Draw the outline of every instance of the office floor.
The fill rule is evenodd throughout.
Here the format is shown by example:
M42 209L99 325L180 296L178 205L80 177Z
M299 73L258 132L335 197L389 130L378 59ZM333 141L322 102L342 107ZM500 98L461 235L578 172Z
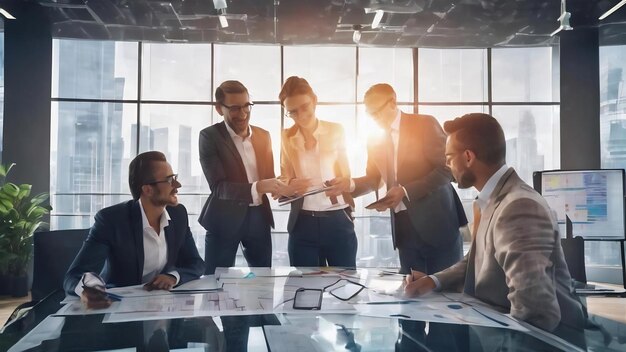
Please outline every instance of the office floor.
M16 307L23 303L30 301L30 293L28 296L20 298L16 298L9 296L0 296L0 327L3 326Z
M626 324L626 298L614 297L587 297L587 306L589 314L596 315L611 320Z

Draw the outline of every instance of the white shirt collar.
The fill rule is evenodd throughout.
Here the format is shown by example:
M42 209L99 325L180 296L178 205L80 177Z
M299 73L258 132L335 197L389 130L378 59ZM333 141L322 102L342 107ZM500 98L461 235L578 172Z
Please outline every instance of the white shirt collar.
M392 131L399 131L401 118L401 113L400 109L397 109L397 113L395 118L390 127Z
M312 135L316 137L316 138L322 133L321 122L318 118L317 120L317 125L315 129L312 133ZM304 135L301 128L297 128L297 133L294 135L297 136L300 138L304 138Z
M505 164L491 176L484 186L482 190L477 197L477 202L481 209L481 211L484 211L493 192L496 186L502 177L506 172L508 170L508 166Z
M250 125L248 125L248 134L246 137L242 137L238 135L238 134L234 132L226 121L224 121L224 123L231 138L233 138L237 137L242 139L251 138L252 134L252 131Z
M163 229L169 225L170 217L168 211L164 207L164 210L160 218L160 228ZM142 217L142 229L151 228L149 222L145 213L141 199L138 200L140 206Z

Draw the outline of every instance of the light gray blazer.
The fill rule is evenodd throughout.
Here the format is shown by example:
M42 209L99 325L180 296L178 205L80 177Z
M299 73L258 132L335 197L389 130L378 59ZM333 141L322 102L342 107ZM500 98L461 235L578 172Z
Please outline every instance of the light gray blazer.
M445 270L435 274L441 284L442 290L462 290L465 283L470 287L466 291L481 300L510 312L513 317L526 321L545 330L552 331L561 323L575 328L582 328L585 320L581 303L572 291L570 275L563 254L557 224L543 198L522 180L511 167L498 183L481 218L480 224L469 253L460 262Z

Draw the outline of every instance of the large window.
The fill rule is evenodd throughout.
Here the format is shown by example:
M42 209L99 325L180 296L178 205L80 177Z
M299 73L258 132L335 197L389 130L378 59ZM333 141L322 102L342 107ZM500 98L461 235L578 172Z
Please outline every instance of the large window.
M53 206L52 227L56 229L88 227L99 209L130 198L127 182L129 161L139 152L156 149L164 152L183 183L179 198L189 211L192 230L201 253L204 246L204 230L197 222L198 215L210 192L198 160L198 138L200 130L222 120L213 108L213 90L225 79L238 79L247 86L255 104L250 122L271 132L276 170L279 174L280 132L294 122L282 116L278 98L282 80L293 74L307 78L318 96L317 117L344 125L352 176L363 176L367 159L365 140L378 129L366 114L362 102L364 93L372 84L386 82L394 85L402 111L433 114L441 122L471 112L492 113L502 124L507 135L508 163L518 169L525 180L530 183L532 171L559 167L558 94L554 95L558 74L552 69L556 51L550 48L489 50L485 49L455 50L378 48L200 44L152 44L67 40L54 40L52 115L51 193ZM375 196L370 194L356 200L356 227L359 243L357 258L359 266L398 266L397 255L392 248L388 215L363 209ZM288 207L280 207L272 201L276 225L273 235L275 265L287 265L287 227ZM458 190L467 206L476 194L470 190ZM240 255L238 264L245 263Z
M602 168L626 168L626 92L624 88L624 72L626 72L626 45L617 46L599 46L600 74L600 126L601 160ZM588 274L592 279L596 279L595 273L602 273L608 268L613 268L621 273L622 261L622 252L618 242L587 242L585 246L586 262ZM617 281L610 279L606 281Z

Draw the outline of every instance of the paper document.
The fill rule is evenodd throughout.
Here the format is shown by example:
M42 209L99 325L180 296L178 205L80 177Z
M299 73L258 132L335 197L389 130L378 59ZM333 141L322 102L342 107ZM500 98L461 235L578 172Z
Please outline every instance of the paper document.
M187 293L206 292L215 291L221 289L221 285L219 285L214 275L205 275L199 279L190 281L186 283L173 288L170 292L175 293Z
M65 322L65 318L59 317L48 316L39 324L8 350L10 352L24 351L35 347L41 345L42 342L46 340L52 340L58 338L61 334L62 329Z
M523 331L529 330L508 315L497 312L489 308L481 306L468 304L464 302L446 300L436 294L422 297L422 301L406 303L402 301L394 303L390 302L369 304L357 304L358 308L359 314L363 316L382 317L387 317L443 323L447 323L484 326L490 327L501 328Z
M292 203L292 202L310 195L321 193L334 188L334 186L323 186L320 188L314 189L306 192L300 195L293 196L287 197L282 197L278 198L279 206L281 206Z
M107 289L107 293L108 292L115 294L122 297L122 299L126 298L145 297L161 296L170 294L170 292L165 290L155 290L149 291L145 289L143 284L139 285L128 286L122 287L116 287Z

